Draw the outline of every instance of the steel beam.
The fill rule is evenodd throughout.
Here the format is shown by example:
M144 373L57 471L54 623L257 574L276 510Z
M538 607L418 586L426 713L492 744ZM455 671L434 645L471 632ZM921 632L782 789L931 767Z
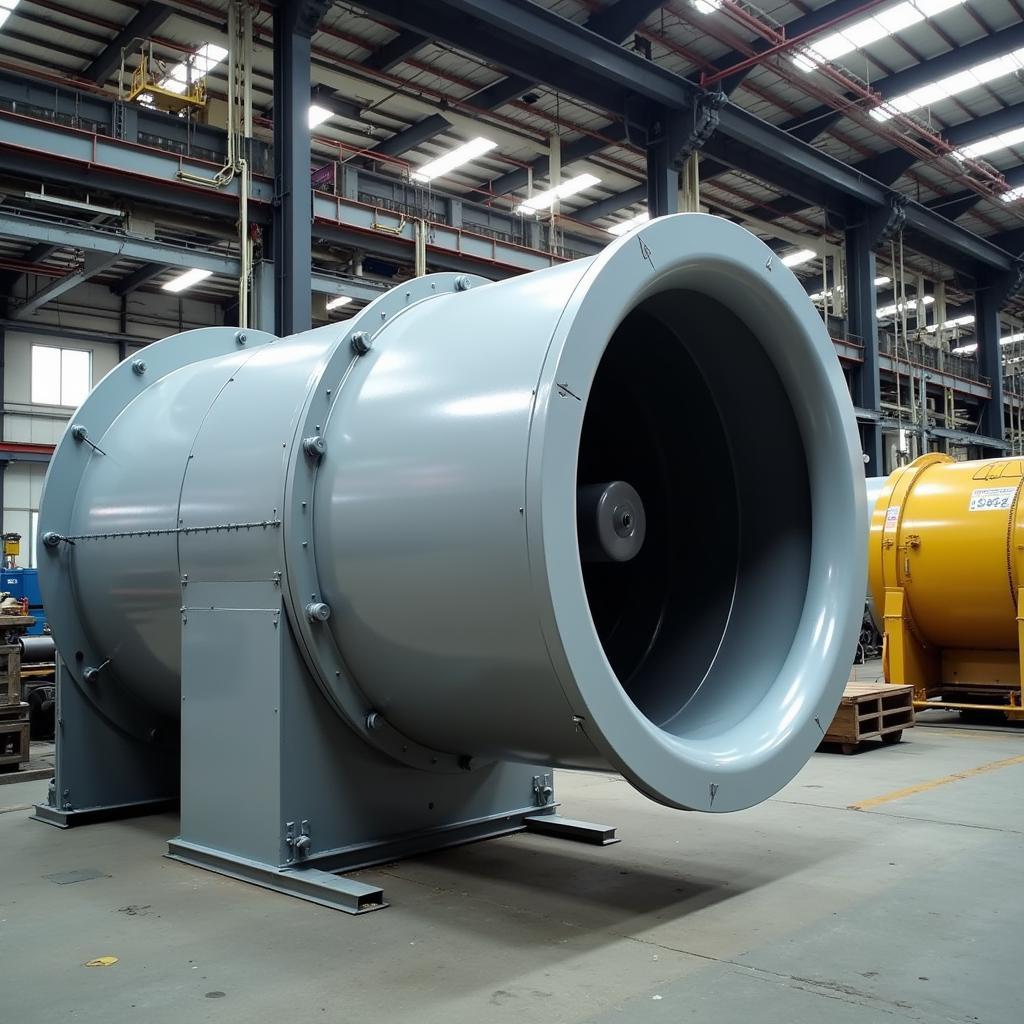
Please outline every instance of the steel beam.
M237 259L207 250L194 249L156 240L145 239L120 233L98 231L95 227L81 227L41 220L13 213L5 213L0 208L0 236L22 240L74 248L89 252L105 253L121 258L160 263L166 266L204 269L229 276L237 276L239 264Z
M641 184L625 192L617 194L578 209L571 214L574 220L590 223L611 215L626 207L647 199L647 184Z
M368 69L383 72L388 72L411 56L419 49L429 41L428 37L419 33L407 30L401 30L396 36L366 59L362 64Z
M86 252L80 268L52 281L19 305L12 307L10 314L11 319L22 319L33 313L48 303L100 273L115 263L121 258L119 253Z
M112 286L111 290L114 294L122 297L147 284L161 274L166 268L165 264L158 262L152 262L143 265Z
M372 153L384 156L399 156L442 133L452 126L449 120L441 114L433 114L422 120L411 125L373 147Z
M438 0L430 5L411 5L395 0L363 0L361 6L407 28L428 32L515 73L523 74L611 111L624 111L645 104L672 110L692 110L702 90L689 81L543 8L515 0ZM843 217L852 206L886 207L890 189L731 103L721 109L717 131L704 146L708 155ZM911 202L907 209L907 226L930 252L938 251L952 267L971 273L980 266L999 271L1010 270L1010 254L925 208Z
M318 238L358 248L401 261L410 261L415 240L415 225L402 215L337 196L315 193L313 197L314 229ZM566 260L545 252L447 225L431 223L427 250L431 269L481 273L494 278L504 277L561 263Z
M173 12L172 8L162 3L149 0L131 19L127 24L82 71L78 77L101 84L107 81L112 73L120 65L122 51L138 39L148 39L168 18Z
M592 14L584 24L588 30L617 43L630 33L654 10L662 5L663 0L618 0L608 6ZM509 74L508 76L481 89L468 99L472 105L484 110L493 110L527 92L535 82L543 80L540 76ZM447 126L434 119L439 115L433 115L411 126L374 148L374 151L396 156L443 132ZM427 28L422 34L405 28L401 34L420 35L435 38L434 30ZM522 185L514 185L503 190L511 191ZM389 16L392 21L401 20Z
M604 139L621 140L625 134L625 128L621 123L613 122L598 130L603 137L599 139L592 136L586 135L565 145L562 150L561 160L563 168L576 161L587 158L604 149L608 144ZM531 173L534 181L544 178L549 173L550 165L549 157L545 156L533 161L529 169L519 168L491 181L489 190L497 196L525 187L530 179Z

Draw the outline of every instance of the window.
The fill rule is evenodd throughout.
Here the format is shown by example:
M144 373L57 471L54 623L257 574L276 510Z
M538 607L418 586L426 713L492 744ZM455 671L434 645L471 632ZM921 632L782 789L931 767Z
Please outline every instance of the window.
M31 383L31 403L77 408L85 399L91 387L91 352L74 349L65 349L47 346L32 345Z
M36 509L30 512L30 533L27 560L25 558L25 551L21 556L25 564L30 568L36 568L36 546L37 542L39 513Z

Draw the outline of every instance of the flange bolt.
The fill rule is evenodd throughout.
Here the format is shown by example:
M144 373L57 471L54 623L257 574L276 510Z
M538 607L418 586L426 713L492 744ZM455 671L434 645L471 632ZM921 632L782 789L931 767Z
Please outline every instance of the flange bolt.
M235 335L235 340L238 345L243 346L247 343L247 335L242 331L238 331Z
M54 531L46 531L42 536L43 545L48 548L56 548L61 542L63 538L62 535Z
M133 373L139 376L143 375L147 368L145 361L141 359L134 359L131 365Z
M351 339L351 349L358 355L364 355L369 352L372 347L373 340L369 333L364 331L357 331L352 334Z
M330 606L323 602L311 602L306 605L305 610L308 619L312 622L325 622L330 618L331 612Z
M86 440L88 437L88 430L84 425L76 424L71 427L71 436L78 441Z
M456 291L467 291L471 286L471 279L466 275L458 275L454 281L454 287Z
M370 731L376 731L384 727L385 721L382 715L376 711L371 711L366 716L365 722L366 728Z
M326 454L326 443L324 438L320 435L314 435L304 439L302 445L304 452L311 458L315 460L321 459Z

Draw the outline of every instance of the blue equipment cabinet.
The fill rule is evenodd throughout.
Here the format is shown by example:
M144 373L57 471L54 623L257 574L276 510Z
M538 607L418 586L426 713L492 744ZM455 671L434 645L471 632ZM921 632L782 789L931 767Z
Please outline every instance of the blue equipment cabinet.
M38 579L38 571L34 568L19 568L3 570L2 581L0 589L19 599L23 597L27 598L29 607L29 614L35 617L36 621L34 625L27 630L27 635L42 635L46 619L39 590Z

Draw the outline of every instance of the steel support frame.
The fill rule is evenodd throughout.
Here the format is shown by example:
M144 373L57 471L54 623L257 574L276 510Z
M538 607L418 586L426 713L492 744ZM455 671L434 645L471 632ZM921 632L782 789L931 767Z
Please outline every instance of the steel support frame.
M521 0L437 0L429 5L414 5L395 0L362 0L361 7L399 26L429 33L497 65L624 116L632 100L680 111L692 109L699 96L708 95L695 84L548 10ZM851 206L887 208L891 190L851 167L735 105L727 102L720 111L719 126L705 148L708 155L755 176L782 190L843 216ZM906 208L906 226L927 250L956 269L972 273L979 267L1003 272L1010 269L1013 257L999 247L913 201Z

